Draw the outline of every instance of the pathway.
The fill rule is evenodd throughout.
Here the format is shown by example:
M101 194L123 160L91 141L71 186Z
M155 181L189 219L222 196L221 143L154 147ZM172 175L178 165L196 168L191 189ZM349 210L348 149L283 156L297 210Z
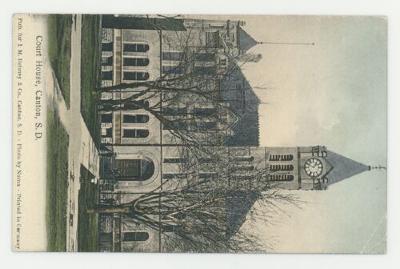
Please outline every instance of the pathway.
M99 177L99 158L98 151L81 114L81 80L80 76L81 72L81 37L82 15L74 15L71 36L71 51L70 74L70 108L68 109L63 98L56 79L51 69L47 74L52 74L53 87L49 87L52 91L50 95L53 99L59 113L60 119L69 135L68 164L68 189L67 226L67 232L66 251L78 251L78 201L80 186L80 168L82 164L87 169L98 179Z

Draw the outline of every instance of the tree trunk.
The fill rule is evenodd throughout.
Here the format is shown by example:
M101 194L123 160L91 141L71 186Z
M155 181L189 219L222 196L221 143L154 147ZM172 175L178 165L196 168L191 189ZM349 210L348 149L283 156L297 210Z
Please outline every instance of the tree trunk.
M97 214L102 213L129 213L130 211L130 207L124 206L95 206L97 207L87 209L87 213L93 213Z

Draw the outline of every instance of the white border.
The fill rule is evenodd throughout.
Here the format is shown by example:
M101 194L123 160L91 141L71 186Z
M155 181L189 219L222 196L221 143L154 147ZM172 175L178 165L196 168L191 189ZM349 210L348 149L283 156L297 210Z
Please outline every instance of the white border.
M120 0L107 1L101 0L65 0L61 1L44 0L23 1L2 1L0 21L2 41L1 48L3 61L0 94L1 121L3 130L0 141L0 146L3 152L1 156L1 213L1 252L0 267L5 268L58 268L121 268L125 267L136 268L241 268L250 266L260 268L393 268L400 268L400 177L397 172L400 162L396 149L400 149L399 142L399 104L399 69L400 28L399 6L396 0L333 0L329 1L313 0L283 0L265 1L248 0L242 1L222 0L148 0L144 1ZM345 15L383 15L388 16L389 29L388 110L389 133L388 138L388 244L386 255L243 255L175 255L143 254L83 254L11 253L11 104L11 15L18 12L49 13L160 13L178 14L185 13L210 14L286 14Z

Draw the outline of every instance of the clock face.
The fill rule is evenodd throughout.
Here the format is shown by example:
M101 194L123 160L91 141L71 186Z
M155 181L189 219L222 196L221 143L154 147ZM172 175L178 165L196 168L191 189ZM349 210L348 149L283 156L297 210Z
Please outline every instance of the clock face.
M319 159L315 158L309 158L305 163L304 168L307 175L311 177L317 177L321 175L322 173L323 167L322 163Z

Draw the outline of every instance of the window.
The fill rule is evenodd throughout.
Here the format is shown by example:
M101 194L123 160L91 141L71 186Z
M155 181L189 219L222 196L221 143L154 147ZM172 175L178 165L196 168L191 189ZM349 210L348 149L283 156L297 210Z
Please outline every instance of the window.
M148 137L149 133L150 132L146 129L123 129L123 137L128 138L143 138Z
M253 161L254 159L254 157L252 156L236 156L234 157L235 161Z
M145 66L149 65L149 59L147 58L130 58L126 57L124 58L123 59L123 65L126 66Z
M126 232L124 233L123 234L123 241L145 241L149 239L149 233L147 232Z
M274 164L269 166L270 170L270 171L274 172L275 171L291 171L295 168L294 167L293 165L279 165L281 164L276 165Z
M149 102L147 101L140 100L138 101L134 100L130 100L130 101L125 103L125 105L124 105L127 110L133 110L144 109L148 109L149 107Z
M195 66L194 69L194 73L197 75L212 75L216 74L216 67L214 66Z
M233 175L232 178L236 180L249 180L254 178L254 176L252 175Z
M196 126L193 127L197 127L197 130L205 131L209 130L213 130L217 129L217 123L215 122L207 122L201 121L194 125Z
M213 163L211 162L216 161L212 158L199 158L198 161L199 159L199 163L203 164L206 163Z
M292 175L269 175L268 177L270 181L292 181L294 178L294 176Z
M293 159L293 155L291 154L287 154L283 155L270 155L269 160L272 161L292 161Z
M166 107L162 109L162 114L166 116L173 116L184 115L188 112L187 111L186 107Z
M216 177L217 175L217 173L215 172L200 172L199 174L199 178L202 179L212 179Z
M232 171L252 171L254 170L254 166L252 165L240 165L236 166L236 165L232 167Z
M116 173L119 180L128 181L144 181L152 177L154 173L154 163L149 159L117 159L115 162Z
M162 227L162 231L165 232L172 232L179 231L179 230L181 226L177 225L165 225Z
M188 129L188 125L187 122L183 121L177 121L179 120L175 121L165 122L163 125L163 129L166 130L186 130Z
M148 44L138 43L129 44L131 43L126 43L124 44L123 45L123 51L126 52L146 52L149 50L149 46Z
M187 174L185 173L164 173L162 177L164 177L162 178L166 180L175 179L183 179L187 177Z
M180 66L162 66L162 70L163 74L183 74L183 68Z
M126 80L130 80L143 81L148 79L149 78L149 74L146 72L124 72L123 75L123 79Z
M173 157L169 157L171 158L164 158L164 163L186 163L187 161L187 159L185 158Z
M101 122L104 123L112 123L112 115L111 113L109 114L101 114Z
M217 113L217 109L215 108L194 108L193 110L193 114L195 114L197 116L205 116L203 117L214 115Z
M102 72L101 74L102 80L112 80L113 78L113 72L111 71L105 71L107 72Z
M211 53L195 53L195 60L198 61L204 61L208 62L216 60L215 59L215 54Z
M206 46L214 48L219 47L219 33L218 31L216 32L206 32Z
M147 115L142 114L132 115L125 114L124 116L123 114L123 122L126 123L147 123L149 120L149 116Z
M180 61L182 60L184 55L183 52L162 52L162 59L165 60L176 61Z
M113 49L113 43L111 42L107 43L102 43L102 51L112 51Z

